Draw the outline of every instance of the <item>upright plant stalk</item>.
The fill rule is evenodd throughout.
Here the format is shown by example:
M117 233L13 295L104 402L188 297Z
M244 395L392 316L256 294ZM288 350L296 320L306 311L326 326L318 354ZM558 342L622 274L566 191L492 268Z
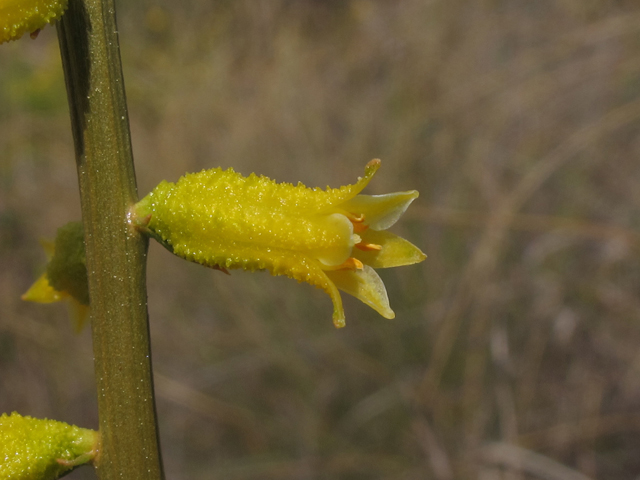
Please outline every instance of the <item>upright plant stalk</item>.
M127 209L137 201L135 178L113 0L70 0L68 10L58 24L58 34L70 108L79 180L85 237L100 427L102 446L96 468L100 480L129 478L138 480L163 478L154 401L146 297L145 267L147 240L127 223Z

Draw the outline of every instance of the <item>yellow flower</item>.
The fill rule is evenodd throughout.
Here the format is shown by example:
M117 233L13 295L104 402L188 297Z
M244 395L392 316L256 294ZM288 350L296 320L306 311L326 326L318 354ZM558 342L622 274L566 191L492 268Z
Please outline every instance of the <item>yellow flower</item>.
M67 7L68 0L0 0L0 43L20 38L26 32L30 33L34 35L48 23L52 23L58 19L63 14Z
M231 170L217 168L183 176L176 184L163 181L132 209L132 222L155 238L175 254L188 260L221 270L240 268L251 271L264 269L275 275L285 275L323 289L330 295L334 306L333 320L336 327L344 327L345 319L339 290L353 295L387 318L394 318L384 284L374 269L413 264L423 261L426 257L416 246L386 230L394 224L418 195L417 190L373 196L359 194L369 182L380 166L380 160L373 160L367 164L364 176L355 184L327 190L283 183L253 174L246 178Z
M0 480L54 480L76 467L93 461L99 450L100 437L97 431L81 428L57 421L22 416L15 412L10 415L4 414L0 415Z
M78 222L72 222L59 228L56 236L55 243L47 242L41 242L49 260L46 270L21 298L25 300L40 303L50 303L62 301L69 301L72 319L76 332L80 332L87 318L89 311L89 299L88 284L85 261L85 250L82 224Z

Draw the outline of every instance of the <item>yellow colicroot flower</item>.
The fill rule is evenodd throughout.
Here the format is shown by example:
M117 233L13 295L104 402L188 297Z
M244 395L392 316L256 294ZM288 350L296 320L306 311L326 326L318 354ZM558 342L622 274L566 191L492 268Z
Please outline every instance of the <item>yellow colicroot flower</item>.
M68 0L0 0L0 43L20 38L25 33L35 34L48 23L52 23L61 17L67 7Z
M0 415L0 480L51 480L56 479L76 467L94 461L99 451L99 433L93 430L81 428L52 420L34 418L14 412L10 415L4 414Z
M413 264L423 261L426 257L415 245L385 230L394 224L418 195L417 190L373 196L359 195L381 165L379 160L373 160L366 165L365 174L356 184L327 190L283 183L253 174L246 178L230 169L216 168L184 176L176 183L162 182L133 208L131 214L132 223L147 232L178 256L220 270L239 268L252 271L264 269L275 275L283 275L318 286L330 295L334 306L333 321L337 328L345 325L345 318L339 289L353 295L387 318L394 318L384 284L374 269Z

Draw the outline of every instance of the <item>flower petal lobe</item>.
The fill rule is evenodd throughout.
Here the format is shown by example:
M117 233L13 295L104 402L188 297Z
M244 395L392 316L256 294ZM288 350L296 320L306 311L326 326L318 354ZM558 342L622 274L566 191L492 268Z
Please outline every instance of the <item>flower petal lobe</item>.
M358 212L364 215L364 223L374 230L386 230L396 223L409 206L419 195L417 191L412 191L400 192L381 195L359 195L338 206L349 212Z
M380 245L380 250L368 250L354 249L353 256L374 268L388 268L409 265L421 262L426 259L426 255L412 243L399 236L387 231L381 231L369 230L361 234L364 244L373 244Z
M390 307L386 289L383 282L373 268L365 264L361 270L337 270L327 271L326 273L330 280L341 290L355 297L378 312L384 317L388 319L393 319L396 315Z

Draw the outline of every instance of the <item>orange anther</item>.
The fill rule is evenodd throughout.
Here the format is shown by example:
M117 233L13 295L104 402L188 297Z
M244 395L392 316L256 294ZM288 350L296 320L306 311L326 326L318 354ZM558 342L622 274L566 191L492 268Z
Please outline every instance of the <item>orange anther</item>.
M359 260L355 258L352 257L347 259L344 263L340 265L340 266L336 268L342 270L344 269L353 270L362 270L364 266L362 262Z
M361 242L361 243L356 244L355 247L363 251L379 251L383 248L382 247L381 245L373 244Z
M353 223L361 223L363 222L365 218L364 214L356 214L349 212L345 212L344 215Z
M370 227L369 226L362 223L353 223L353 229L354 233L359 233L364 231L368 229Z

